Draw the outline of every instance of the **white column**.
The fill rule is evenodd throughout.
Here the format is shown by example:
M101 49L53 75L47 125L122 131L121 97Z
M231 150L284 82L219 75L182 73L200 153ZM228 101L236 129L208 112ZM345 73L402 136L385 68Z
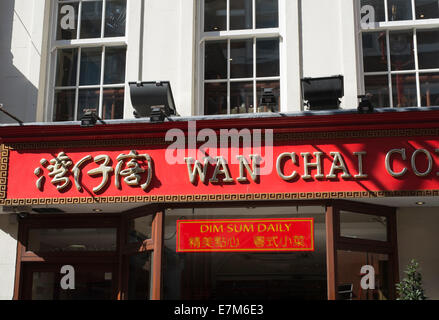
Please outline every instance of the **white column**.
M301 0L279 0L279 25L281 37L280 46L280 51L281 101L281 112L297 112L301 110L302 106L300 77L302 77L302 71L303 65L301 59L302 44L300 32L300 26L301 22L299 9Z

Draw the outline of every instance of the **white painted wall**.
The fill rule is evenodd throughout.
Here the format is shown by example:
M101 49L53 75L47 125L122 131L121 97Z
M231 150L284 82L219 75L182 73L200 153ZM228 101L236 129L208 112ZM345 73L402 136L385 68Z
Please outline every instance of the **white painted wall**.
M282 111L302 111L301 100L300 77L320 77L341 74L345 76L345 97L342 104L343 108L355 108L357 104L358 68L356 49L357 43L354 1L341 0L279 0L282 68ZM141 80L145 81L166 80L171 81L174 97L179 113L183 116L195 115L197 99L197 40L198 16L197 5L202 0L130 0L128 6L128 32L127 81ZM0 8L0 103L4 103L9 110L25 121L39 121L52 118L43 116L43 109L48 105L44 92L47 79L45 62L49 62L44 41L44 12L50 10L48 4L50 0L1 0ZM132 108L127 94L125 118L132 118ZM0 122L11 122L11 120L0 114ZM140 16L144 17L143 33L140 29ZM143 51L139 46L143 39ZM37 117L37 103L39 109Z
M439 248L438 250L439 236L438 230L439 224L439 208L400 208L397 213L399 261L400 277L401 281L405 276L404 271L411 259L416 259L420 264L420 270L422 274L425 293L428 298L438 300L439 298Z
M0 3L0 103L3 103L5 108L20 119L27 122L35 121L37 104L40 71L41 53L43 32L42 23L44 15L44 8L45 0L2 0ZM0 122L14 122L14 121L0 113Z
M16 220L15 216L0 214L0 300L11 300L13 296L15 276L17 239L18 229L18 223Z
M174 98L179 114L183 116L191 116L194 112L194 97L195 55L196 51L195 42L195 15L196 11L195 0L149 0L145 2L145 14L143 68L143 75L142 80L146 81L169 80L173 91Z
M358 104L357 95L357 60L356 27L354 1L338 0L302 0L302 27L303 55L303 73L304 77L323 77L337 75L343 75L345 96L342 101L341 108L356 108Z

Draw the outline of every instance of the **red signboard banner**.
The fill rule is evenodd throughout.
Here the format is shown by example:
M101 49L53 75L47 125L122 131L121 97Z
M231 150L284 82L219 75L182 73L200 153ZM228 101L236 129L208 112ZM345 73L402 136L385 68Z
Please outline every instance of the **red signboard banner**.
M287 252L314 251L314 222L313 218L292 218L288 219L241 219L219 220L177 220L177 252Z
M181 149L181 155L175 151L176 163L169 162L168 144L147 144L90 146L85 145L77 146L66 145L53 147L41 144L26 150L26 145L16 146L1 146L0 187L0 205L36 205L102 203L160 203L277 200L374 198L378 197L439 196L439 140L435 137L376 137L352 139L322 139L311 142L304 140L275 140L273 146L262 146L260 151L232 147L223 149L212 162L189 155L194 149ZM264 164L255 164L256 154L266 158ZM257 166L261 167L260 174L253 169Z

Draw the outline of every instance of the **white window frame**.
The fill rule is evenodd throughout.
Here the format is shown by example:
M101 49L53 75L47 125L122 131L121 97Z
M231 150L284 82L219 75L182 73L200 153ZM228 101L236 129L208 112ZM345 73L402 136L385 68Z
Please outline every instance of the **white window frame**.
M360 23L361 16L359 19L359 57L361 61L361 81L363 92L366 92L365 79L366 76L388 75L389 105L391 108L395 108L393 98L392 75L401 74L415 74L416 78L416 87L417 105L412 107L422 107L421 93L420 74L436 72L439 73L439 68L431 69L419 69L417 42L417 30L430 30L439 29L439 18L435 19L416 19L416 11L415 0L411 0L412 10L412 20L389 21L388 12L388 0L384 0L385 22L376 22L372 28L367 29L363 29ZM378 32L381 31L386 31L387 71L375 72L364 72L362 34L370 32ZM413 43L415 68L410 70L404 70L396 71L392 70L390 52L389 31L413 31ZM360 0L357 0L358 4L358 11L361 10Z
M226 27L227 31L216 31L204 32L204 0L198 0L198 13L199 21L197 33L197 59L198 63L197 82L197 94L196 113L199 115L204 115L205 106L204 105L204 87L206 83L227 83L227 114L231 115L230 86L230 82L248 82L253 81L253 94L254 100L253 113L258 113L257 108L257 93L256 82L265 81L280 81L280 102L281 109L285 108L284 100L285 92L284 94L283 61L283 45L281 29L282 22L281 18L282 0L278 0L278 28L266 28L256 29L256 0L252 0L252 28L243 30L230 30L230 0L227 0L227 18ZM230 41L237 39L253 39L253 77L247 78L230 78ZM256 70L256 39L279 38L279 66L280 64L279 76L271 77L257 77ZM228 55L227 60L227 79L215 80L205 80L205 42L214 40L227 40L227 51Z
M100 90L99 105L99 111L98 115L102 118L103 89L108 88L124 88L124 118L133 118L130 102L128 81L133 80L139 80L141 73L139 69L140 61L140 52L139 48L140 38L143 34L140 29L140 23L142 12L141 0L127 0L125 28L125 36L121 37L104 37L105 27L105 10L107 0L103 0L102 9L101 34L101 38L86 39L56 40L57 32L59 0L52 0L50 20L51 31L48 39L49 46L47 72L47 84L45 95L46 106L45 110L44 119L47 122L53 122L55 95L56 86L55 86L57 67L57 55L58 49L78 48L77 69L77 77L76 86L68 87L61 87L65 89L71 88L76 90L74 117L73 121L77 121L76 117L78 110L78 89L96 88ZM79 73L81 54L81 48L102 48L101 70L100 81L99 85L83 86L79 86ZM123 47L127 48L125 70L125 82L120 84L113 84L107 85L103 84L103 80L105 67L105 49L110 47ZM80 30L81 8L83 2L87 2L92 0L76 0L60 4L79 3L77 15L77 38L79 38ZM139 14L132 14L135 12Z

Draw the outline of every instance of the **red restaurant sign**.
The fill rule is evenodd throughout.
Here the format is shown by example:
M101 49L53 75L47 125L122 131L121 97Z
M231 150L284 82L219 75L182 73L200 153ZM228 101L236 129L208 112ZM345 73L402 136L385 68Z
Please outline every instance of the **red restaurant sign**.
M109 141L19 144L1 145L0 187L0 205L33 205L99 203L144 203L228 201L287 200L314 199L340 199L376 197L429 196L439 196L439 139L435 136L382 136L378 135L351 137L353 133L342 133L332 136L323 134L319 139L307 139L306 135L286 135L274 139L273 145L261 147L259 151L230 147L221 150L212 162L191 156L192 148L187 147L175 153L178 163L170 163L168 159L170 142L144 139L123 142ZM258 165L255 161L257 156L265 157L264 167L271 166L270 170L258 175L255 170Z
M177 221L177 252L281 252L314 251L314 222L313 218L295 218L290 219L247 219L237 220L233 219L229 220L181 220Z

